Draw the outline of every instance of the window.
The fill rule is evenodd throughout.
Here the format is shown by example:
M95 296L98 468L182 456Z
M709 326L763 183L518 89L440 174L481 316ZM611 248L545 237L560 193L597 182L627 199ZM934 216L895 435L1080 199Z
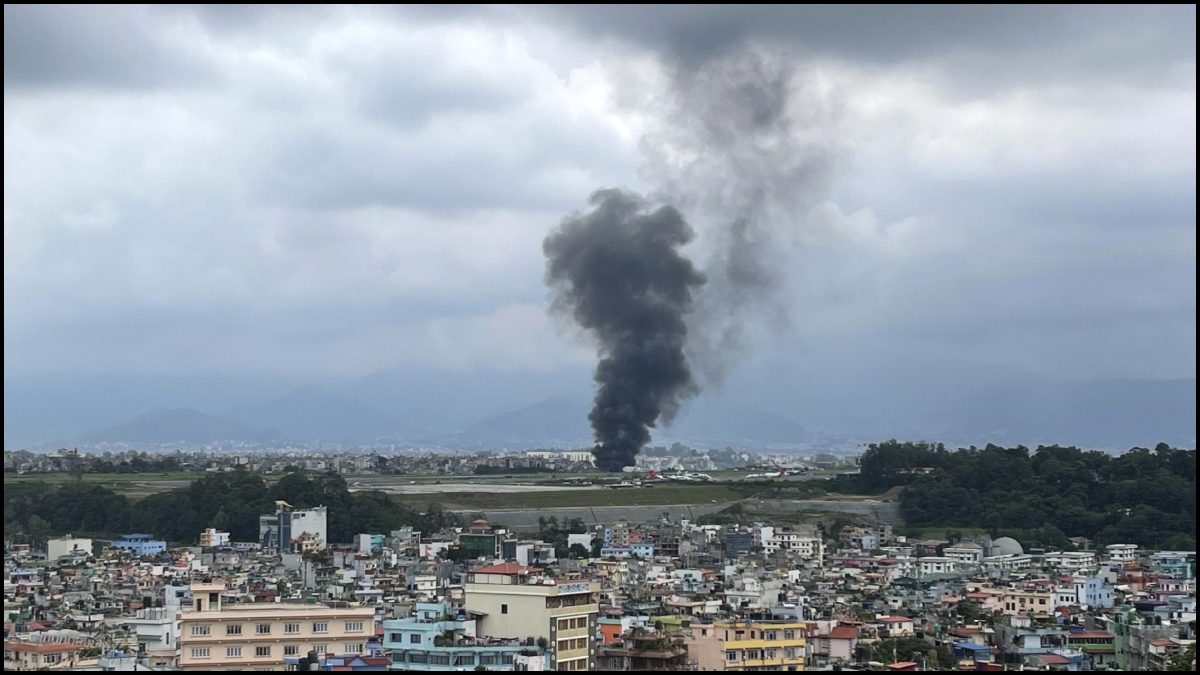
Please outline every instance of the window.
M777 658L777 649L766 649L765 652L765 659L773 659Z
M745 657L748 660L756 660L760 658L759 651L757 650L746 650Z
M211 625L195 625L191 627L191 635L196 636L206 636L211 634Z
M44 658L44 664L54 664L59 663L62 659L62 654L47 654Z
M413 652L408 654L409 663L420 664L424 664L428 662L428 654L424 652Z
M726 657L727 661L738 661L738 655L736 651L726 651Z
M509 653L505 653L501 655L501 665L512 665L514 662L514 658L513 654Z
M795 639L795 630L785 630L784 633L784 640L791 640Z
M299 654L299 645L284 645L284 656L294 656Z
M429 656L428 663L432 665L449 665L450 661L449 655L445 654L430 654Z
M239 624L226 625L226 635L240 635L242 632L242 626Z
M791 659L796 657L796 652L795 648L787 648L784 650L785 658Z
M500 665L500 655L493 653L485 653L480 655L480 665Z
M389 633L386 641L395 643L402 641L402 633Z
M284 627L285 633L300 633L300 623L286 623Z
M420 633L413 633L409 635L409 640L411 644L418 644L422 642L422 637Z
M358 620L357 622L345 622L345 632L362 632L364 623Z
M227 653L227 657L240 657L242 651L241 647L228 647L226 651Z
M270 624L256 624L256 635L270 635L272 626Z
M508 605L506 604L502 604L501 607L501 614L507 614L508 612Z
M192 658L210 658L210 648L191 648L191 654Z
M272 646L256 646L255 649L255 657L269 657L271 654Z
M327 654L327 645L321 644L317 644L312 646L312 651L314 651L319 655L323 655Z
M475 657L472 655L461 655L459 656L455 656L453 666L475 666Z
M328 632L328 624L325 622L313 622L313 633L324 633Z
M360 643L356 643L352 644L344 644L344 653L353 653L355 654L363 652L363 645Z
M778 639L778 635L776 631L767 631L765 634L765 639L769 641L774 641Z

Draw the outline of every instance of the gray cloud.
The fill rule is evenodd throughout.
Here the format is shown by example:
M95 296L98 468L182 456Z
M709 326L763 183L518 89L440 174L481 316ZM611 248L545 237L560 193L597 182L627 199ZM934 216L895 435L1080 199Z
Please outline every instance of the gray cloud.
M129 6L113 7L81 5L6 5L4 9L4 80L6 88L58 88L83 87L149 89L175 87L213 79L217 73L202 55L181 48L171 35L189 31L186 23L162 15L149 8Z
M756 40L789 46L805 56L829 56L884 65L904 61L979 54L990 59L988 70L1022 69L1036 61L1044 69L1024 75L1035 78L1047 76L1046 67L1061 74L1083 70L1111 75L1158 76L1175 61L1195 59L1195 6L1083 7L1055 6L873 6L869 8L846 6L739 6L586 5L548 8L542 11L583 33L620 38L667 54L683 63L696 63L728 53Z
M346 376L422 364L441 372L586 370L589 356L545 320L540 242L554 223L602 185L674 197L701 234L687 254L707 267L711 289L721 288L721 271L749 272L777 301L761 312L725 312L744 297L733 291L711 308L760 350L731 381L731 397L762 389L781 401L792 387L870 389L872 373L888 364L917 363L949 382L1027 374L1061 377L1195 377L1195 7L1041 8L644 7L520 8L71 8L5 7L5 367L15 372L307 372ZM743 242L762 266L733 264L712 252L747 212L756 219ZM718 77L753 53L766 59L766 85L743 91ZM752 134L755 110L783 107L788 117L765 117L770 133ZM767 152L738 146L746 138L767 143Z

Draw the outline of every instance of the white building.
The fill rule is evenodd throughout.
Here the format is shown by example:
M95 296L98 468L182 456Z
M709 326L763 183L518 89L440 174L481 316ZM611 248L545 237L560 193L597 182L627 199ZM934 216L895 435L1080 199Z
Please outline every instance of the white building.
M57 561L60 557L80 552L90 556L92 553L92 540L85 538L76 538L69 536L56 539L51 539L47 541L47 559L52 562Z
M1085 608L1104 608L1113 606L1112 589L1105 584L1100 577L1088 578L1076 575L1070 584L1061 585L1055 588L1055 608L1062 606L1079 606Z
M265 550L290 551L293 543L306 534L311 536L316 541L318 550L325 550L329 543L327 527L327 507L321 506L310 509L299 510L282 501L276 501L276 514L260 515L260 542Z
M1048 552L1043 555L1043 561L1046 566L1053 567L1065 571L1072 571L1095 566L1097 562L1095 553L1088 551L1070 551L1066 552Z
M929 556L918 559L918 572L921 577L937 574L950 574L954 572L956 565L956 561L950 557L940 556Z
M168 661L174 661L180 625L180 613L177 607L167 607L145 608L137 611L135 616L120 619L121 625L128 626L136 633L139 651L146 652L148 656L164 658Z
M1138 547L1136 544L1111 544L1106 547L1106 556L1110 561L1121 563L1132 562L1135 560Z
M964 565L977 565L982 562L984 555L984 550L982 546L978 544L968 542L966 543L961 543L943 549L944 556Z
M787 551L797 553L802 559L814 561L821 565L825 553L823 540L819 537L815 537L800 533L780 530L775 530L770 538L764 539L762 545L765 553L772 554L778 551Z
M218 531L214 528L207 528L200 534L200 547L213 548L229 546L230 542L230 533Z

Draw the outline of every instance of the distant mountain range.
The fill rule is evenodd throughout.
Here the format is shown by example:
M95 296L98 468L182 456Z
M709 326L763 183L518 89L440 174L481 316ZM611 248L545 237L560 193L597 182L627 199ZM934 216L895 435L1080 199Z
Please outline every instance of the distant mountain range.
M467 448L580 447L592 444L592 433L587 418L592 403L583 396L559 396L505 412L505 401L538 399L523 391L502 391L515 380L499 378L485 391L470 388L465 380L449 390L427 378L405 381L397 374L334 385L270 390L265 384L248 390L241 381L185 387L177 393L164 382L151 387L102 387L100 382L71 387L68 383L40 383L35 387L5 381L5 447L12 448L78 442L204 443L225 440L363 442L386 440ZM823 393L804 388L793 396L747 391L697 399L672 426L654 430L654 440L748 447L800 443L829 436L866 440L892 437L937 440L949 443L1068 444L1119 449L1164 441L1180 447L1194 447L1196 434L1196 380L1109 380L1072 382L1029 380L935 392L856 387L829 388ZM454 423L474 414L475 423ZM434 410L445 411L435 422Z
M207 443L219 441L247 441L264 442L280 436L277 432L255 429L236 421L210 415L190 409L173 409L147 413L129 422L86 434L83 438L84 442L175 443Z
M222 416L256 428L276 428L287 438L297 440L348 442L401 437L406 435L403 425L392 416L355 399L336 395L320 387L305 387L257 405L226 411Z

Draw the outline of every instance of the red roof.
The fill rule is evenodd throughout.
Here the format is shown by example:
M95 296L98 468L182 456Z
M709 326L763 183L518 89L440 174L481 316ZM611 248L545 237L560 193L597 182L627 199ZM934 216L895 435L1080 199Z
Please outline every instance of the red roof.
M914 620L908 617L890 616L880 617L879 620L886 623L892 623L911 622Z
M477 568L470 571L473 573L493 574L508 575L513 575L538 569L540 568L527 567L514 562L508 562L500 564Z
M887 666L889 670L915 670L918 664L915 662L897 662Z
M387 666L391 664L391 659L384 657L361 657L361 661L367 665L374 666Z
M839 626L831 629L827 636L820 636L823 637L827 637L831 639L857 639L859 632L857 628L846 626Z
M1151 640L1149 644L1156 646L1168 646L1174 643L1168 639L1163 639L1161 640Z
M1038 656L1046 665L1067 665L1071 662L1064 656L1056 654L1039 654Z

